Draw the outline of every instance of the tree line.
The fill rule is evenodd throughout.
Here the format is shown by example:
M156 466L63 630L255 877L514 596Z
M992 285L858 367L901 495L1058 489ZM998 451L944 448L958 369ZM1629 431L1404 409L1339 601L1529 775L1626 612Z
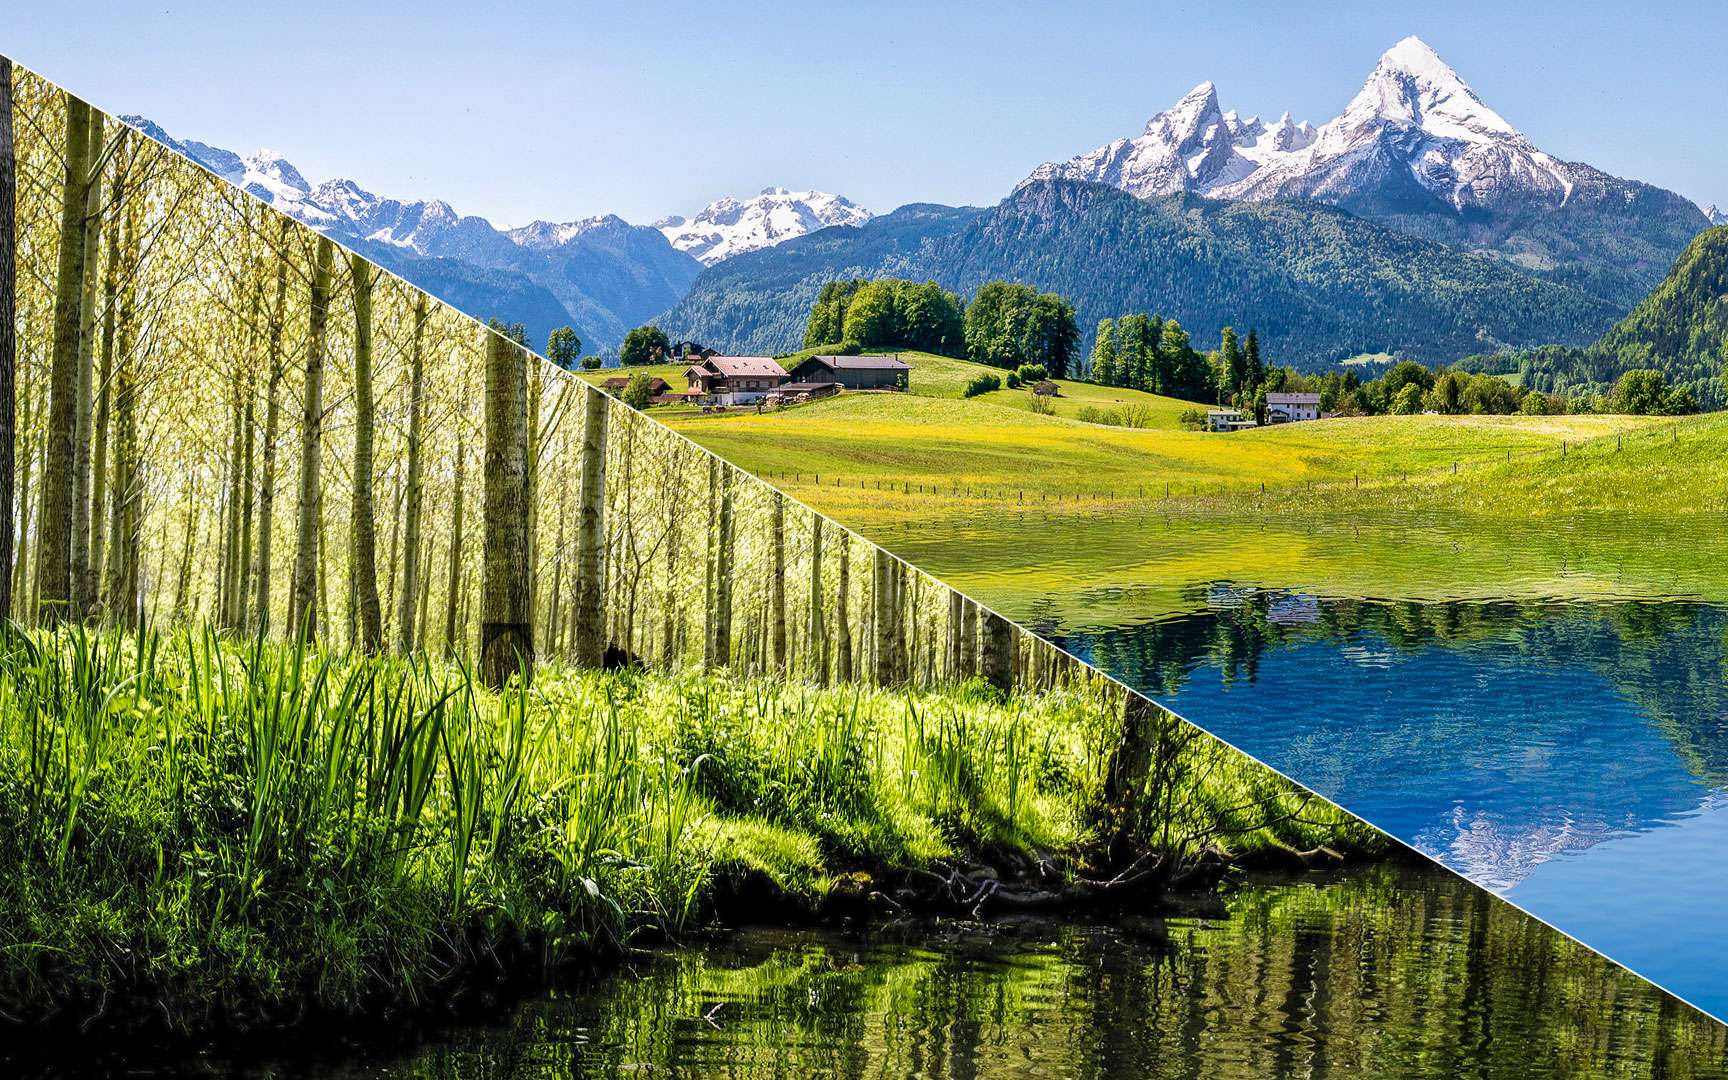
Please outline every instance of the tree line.
M1468 361L1449 367L1431 367L1410 359L1392 364L1375 377L1365 379L1353 370L1335 371L1320 375L1298 373L1288 368L1270 367L1263 385L1264 391L1306 391L1320 394L1322 410L1342 415L1477 414L1555 415L1601 413L1649 415L1682 415L1697 412L1700 406L1688 386L1670 386L1659 370L1641 369L1624 372L1603 392L1547 393L1501 375L1469 370ZM1258 398L1263 420L1264 393Z

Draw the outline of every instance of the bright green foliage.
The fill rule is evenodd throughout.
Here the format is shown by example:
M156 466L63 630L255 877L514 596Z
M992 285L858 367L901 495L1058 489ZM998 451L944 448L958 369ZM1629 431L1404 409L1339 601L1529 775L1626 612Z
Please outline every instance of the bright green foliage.
M1465 358L1464 364L1483 370L1520 373L1524 386L1572 397L1607 393L1620 375L1637 370L1657 371L1675 389L1676 397L1662 408L1685 412L1689 393L1692 405L1718 408L1728 401L1723 382L1728 356L1728 227L1719 227L1700 234L1681 255L1666 278L1636 308L1588 348L1548 345L1526 350Z
M623 403L635 409L640 410L647 408L653 395L651 378L647 373L639 371L632 375L621 396Z
M958 352L963 342L962 306L958 297L931 282L921 283L884 277L873 281L855 280L831 282L824 286L810 312L804 338L805 348L819 349L838 341L854 343L854 352L877 347L900 347L938 352Z
M628 366L657 363L663 360L670 348L670 342L665 332L655 325L647 325L628 331L620 350L621 363Z
M0 658L0 916L0 1008L16 1018L112 993L137 994L175 1023L196 1026L218 1015L242 1025L314 1003L340 1009L424 996L451 967L494 957L524 968L619 945L643 927L672 932L690 923L721 876L759 872L795 899L815 900L833 874L854 867L912 866L967 850L1006 849L1043 857L1089 844L1121 713L1121 693L1101 678L1007 698L978 682L929 691L811 686L735 675L612 673L541 667L531 695L485 692L456 665L331 653L192 633L93 636L78 629L7 638ZM1281 807L1306 800L1281 779L1181 724L1169 731L1188 783L1160 792L1182 808L1167 846L1222 834L1203 823L1226 810L1235 826L1255 801L1271 824L1231 834L1236 852L1320 841L1374 844L1367 831L1315 801L1297 824Z
M1002 388L1002 381L1000 377L992 374L981 374L972 378L966 385L963 392L963 397L970 398L994 391Z
M1080 340L1073 305L1064 297L1050 293L1041 294L1028 285L998 281L982 285L965 312L965 339L968 355L975 361L1012 369L1028 363L1041 365L1055 378L1066 378Z
M1097 384L1107 386L1120 386L1120 375L1117 353L1114 342L1114 325L1112 319L1106 318L1099 321L1089 362L1088 378Z
M552 331L547 342L546 358L564 370L576 370L581 354L582 342L572 327L564 326Z

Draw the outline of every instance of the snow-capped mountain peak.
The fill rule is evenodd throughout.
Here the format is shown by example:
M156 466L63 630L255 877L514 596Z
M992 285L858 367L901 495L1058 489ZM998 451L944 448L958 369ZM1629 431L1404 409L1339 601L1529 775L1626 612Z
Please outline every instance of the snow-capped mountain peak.
M1728 225L1728 209L1723 209L1713 204L1703 210L1706 217L1713 226Z
M709 204L693 218L669 217L654 223L674 247L688 253L708 266L741 253L775 245L814 230L834 225L861 225L873 216L870 212L840 195L818 191L794 191L781 187L768 187L749 199L726 197Z
M1410 35L1385 52L1363 86L1335 124L1345 129L1376 120L1419 128L1437 137L1480 143L1506 139L1526 143L1524 136L1490 107L1421 39Z
M1029 179L1077 179L1110 184L1142 197L1189 193L1224 199L1312 198L1344 204L1369 191L1408 203L1438 202L1456 209L1529 193L1552 204L1564 203L1580 179L1597 180L1602 174L1549 157L1489 106L1419 37L1407 37L1386 51L1340 115L1320 127L1292 122L1287 113L1273 125L1221 111L1215 86L1205 81L1148 123L1142 136L1116 141L1062 163L1045 163Z
M273 201L278 198L300 198L310 193L311 187L299 171L281 155L271 150L262 148L243 159L246 182L242 185L250 188L254 183L269 193L266 197Z

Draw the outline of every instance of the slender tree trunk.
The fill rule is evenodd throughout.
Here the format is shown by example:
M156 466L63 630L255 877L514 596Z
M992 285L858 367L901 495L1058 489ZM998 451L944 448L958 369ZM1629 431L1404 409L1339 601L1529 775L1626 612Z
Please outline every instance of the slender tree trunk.
M400 599L398 648L403 654L412 651L417 638L416 606L420 601L420 561L423 488L422 469L425 401L424 354L424 327L429 313L425 293L416 293L410 355L410 387L407 470L403 530L402 579Z
M788 656L786 599L785 538L785 519L784 496L775 491L770 493L771 505L770 537L772 565L770 571L770 596L773 664L776 671L782 673L786 671Z
M459 653L459 611L462 588L462 556L464 545L464 512L466 447L465 426L457 421L457 441L450 532L450 555L448 564L447 587L448 592L445 625L446 655L454 656Z
M484 579L482 591L480 677L486 685L500 689L518 669L531 675L534 653L530 587L529 536L526 357L522 349L499 332L488 330L486 341L486 465L484 473Z
M606 570L604 548L606 532L605 505L605 468L610 398L598 389L590 387L584 390L584 421L580 460L576 565L575 632L574 662L578 667L593 668L600 666L606 648L604 615L605 579Z
M143 213L139 199L127 202L121 239L126 268L125 280L119 299L114 386L112 392L114 416L114 465L107 594L122 627L135 628L142 621L141 571L143 534L140 448L138 436L139 387L137 358L136 274L139 258L139 234Z
M328 318L335 251L330 239L318 237L310 290L309 341L305 368L295 562L291 587L290 617L294 633L311 638L317 635L320 600L321 467L323 410L322 394Z
M978 673L978 654L979 632L978 623L979 609L976 603L968 599L963 599L963 616L960 645L961 664L960 669L962 679Z
M992 685L1006 692L1013 690L1016 653L1013 625L995 612L985 612L984 618L983 636L981 650L980 674Z
M854 679L853 648L849 608L850 560L851 538L843 533L840 538L837 575L835 681L841 684L849 683Z
M15 457L17 440L16 341L16 156L13 111L13 73L10 59L0 54L0 620L12 616L13 570L16 523Z
M69 94L66 98L64 161L58 262L55 289L45 460L39 505L37 572L37 619L48 623L67 619L72 599L71 571L79 351L86 250L83 234L96 152L91 143L90 106Z
M108 521L108 466L112 404L112 385L115 361L120 264L122 256L119 232L120 214L108 221L103 282L102 327L99 367L95 387L96 408L92 461L91 530L85 594L99 611L102 607L105 537Z
M897 681L897 646L894 633L898 625L896 578L893 557L886 551L878 547L874 551L872 579L874 678L878 686L893 686Z
M960 682L966 677L963 665L963 638L965 623L965 598L960 592L950 589L948 596L948 613L945 663L947 679L952 682Z
M233 381L231 387L229 445L224 473L221 526L222 534L217 579L216 623L232 627L233 593L236 583L235 569L238 558L240 519L239 511L240 463L243 434L243 406L239 366L237 362L231 372Z
M280 219L280 243L278 247L275 299L267 331L267 365L265 418L262 438L258 503L258 539L255 556L254 576L256 591L255 605L257 625L267 627L271 612L272 560L277 451L280 424L283 336L288 284L287 241L290 231L289 219L284 214Z
M704 561L704 622L703 665L706 670L717 666L715 659L716 627L715 602L716 591L715 569L719 546L718 517L718 497L720 461L716 455L707 455L707 545Z
M715 589L714 612L715 628L714 665L722 668L731 664L733 587L732 574L733 545L735 529L732 467L721 462L718 467L720 484L717 526L718 536L715 555Z
M366 653L376 653L383 645L382 617L377 583L376 526L373 485L375 418L372 321L373 272L369 263L356 253L350 260L355 318L355 380L356 418L351 517L354 560L350 571L358 612L360 645Z
M808 658L807 665L815 682L820 686L826 682L827 673L822 586L823 542L823 522L820 515L812 510L809 572L809 608L804 647Z
M90 607L91 471L92 392L99 277L97 270L102 229L100 213L103 196L100 156L103 144L104 114L92 108L89 114L91 149L96 158L92 163L82 234L84 250L75 396L71 539L69 566L72 618L82 620Z
M249 577L252 567L252 552L254 540L256 424L256 384L253 372L249 366L245 379L244 394L245 402L242 414L243 439L241 460L239 549L234 564L234 580L230 588L231 607L229 625L242 628L249 625L249 607L252 594Z

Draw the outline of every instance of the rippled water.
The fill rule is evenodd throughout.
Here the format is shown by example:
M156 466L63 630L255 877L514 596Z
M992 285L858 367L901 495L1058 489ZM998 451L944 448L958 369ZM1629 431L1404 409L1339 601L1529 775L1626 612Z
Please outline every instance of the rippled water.
M1604 516L1516 528L1434 516L1371 519L1030 522L998 534L981 527L959 548L908 532L899 544L1010 614L1030 621L1089 660L1392 833L1718 1015L1728 1015L1728 607L1723 602L1728 543L1718 520L1647 521Z
M1028 922L1000 925L911 926L859 934L803 930L741 930L649 957L584 994L533 999L496 1024L448 1032L408 1054L278 1064L250 1070L250 1075L448 1079L604 1076L1087 1078L1137 1077L1224 1080L1335 1076L1400 1078L1711 1077L1727 1074L1722 1028L1519 916L1494 898L1436 870L1382 867L1334 876L1248 884L1202 912L1169 918L1113 920L1109 926Z

